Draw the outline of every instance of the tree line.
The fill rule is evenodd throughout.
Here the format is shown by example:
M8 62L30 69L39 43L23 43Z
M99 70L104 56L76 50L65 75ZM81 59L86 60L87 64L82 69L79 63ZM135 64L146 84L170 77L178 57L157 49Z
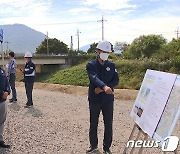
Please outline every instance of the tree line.
M121 58L125 59L129 59L129 60L146 58L151 59L163 61L173 60L176 61L179 59L180 62L180 38L175 39L174 37L169 43L162 35L143 35L136 38L135 38L131 44L130 44L123 42L119 42L117 41L114 45L114 47L112 44L113 51L115 51L115 53L119 53ZM62 54L75 51L76 50L70 50L67 45L63 42L55 38L51 39L48 39L48 44L49 54ZM41 54L46 54L47 52L47 39L45 39L36 49L36 53ZM95 42L91 44L89 50L88 48L87 54L94 53L98 42L96 44Z

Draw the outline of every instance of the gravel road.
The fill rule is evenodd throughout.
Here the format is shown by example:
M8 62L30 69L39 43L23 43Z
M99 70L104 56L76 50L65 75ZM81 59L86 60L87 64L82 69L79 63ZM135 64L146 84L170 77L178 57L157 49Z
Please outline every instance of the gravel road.
M85 154L85 150L89 145L88 135L89 123L89 116L87 96L82 94L69 94L51 90L43 89L34 89L34 107L29 109L25 109L24 106L26 102L24 86L18 86L17 90L18 94L18 103L12 104L13 103L8 103L9 112L8 119L6 122L4 135L6 143L10 143L13 147L9 150L0 149L0 154ZM114 154L122 154L127 141L134 124L134 123L130 116L130 112L132 108L134 101L132 100L121 100L120 98L115 100L114 113L114 132L113 143L111 149ZM99 150L99 154L102 152L103 129L103 125L102 114L99 120ZM154 154L157 153L163 154L160 149L155 148L151 149L145 149L143 153L150 153ZM180 121L178 121L178 124L175 130L175 134L180 137ZM179 148L179 154L180 152L180 146ZM135 154L138 152L135 150Z

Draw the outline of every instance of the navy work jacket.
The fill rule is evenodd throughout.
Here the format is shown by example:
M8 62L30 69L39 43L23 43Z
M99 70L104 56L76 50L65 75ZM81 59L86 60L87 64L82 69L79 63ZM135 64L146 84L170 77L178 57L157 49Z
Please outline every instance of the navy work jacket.
M118 84L119 80L118 74L116 68L115 69L115 64L109 61L105 61L104 64L101 64L98 60L98 58L95 59L91 61L92 62L87 63L86 68L90 82L89 87L88 95L88 99L90 103L113 103L114 99L114 95L112 94L107 94L104 92L102 92L98 94L95 93L95 88L99 87L99 88L103 89L106 85L110 87L114 92L114 87Z
M2 98L2 97L4 93L4 92L8 92L9 95L10 93L10 88L8 80L4 71L0 66L0 103L5 102L3 101L7 101L6 100Z
M35 82L35 64L31 61L30 61L26 63L24 70L24 82L30 83Z

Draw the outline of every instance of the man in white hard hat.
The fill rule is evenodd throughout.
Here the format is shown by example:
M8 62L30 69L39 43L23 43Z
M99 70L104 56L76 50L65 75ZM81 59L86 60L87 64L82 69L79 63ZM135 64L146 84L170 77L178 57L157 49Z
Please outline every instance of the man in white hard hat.
M24 69L25 70L20 70L23 72L24 76L25 90L26 88L27 102L25 108L29 108L29 107L33 106L32 93L35 80L35 65L32 61L31 58L32 60L32 54L30 52L26 52L24 57L26 62Z
M111 154L110 148L112 141L112 131L113 115L113 111L114 97L113 88L118 84L119 80L118 74L116 68L115 69L115 64L107 60L109 55L112 51L112 47L110 43L107 41L101 41L97 46L96 50L97 56L97 58L88 63L87 62L86 68L90 82L89 87L88 98L89 102L90 118L90 124L89 135L90 145L89 149L87 149L86 153L92 153L97 150L98 146L97 130L99 117L101 111L102 111L104 123L104 127L105 127L104 131L103 150L105 154Z

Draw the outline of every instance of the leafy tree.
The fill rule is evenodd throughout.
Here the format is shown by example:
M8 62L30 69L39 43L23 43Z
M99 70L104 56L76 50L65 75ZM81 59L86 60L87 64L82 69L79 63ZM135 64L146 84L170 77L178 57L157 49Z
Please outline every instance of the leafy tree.
M90 45L90 47L87 52L88 53L94 53L98 44L99 43L95 43L94 41L94 43Z
M128 44L124 42L117 42L119 41L115 42L114 48L115 52L121 53L125 51L126 49L127 51L127 49L129 45L130 44Z
M140 36L140 37L135 39L132 43L127 49L126 52L128 51L131 56L131 58L137 58L146 57L148 58L152 56L153 54L158 52L166 43L166 39L164 38L160 35L146 35L148 36L142 35L144 36ZM126 53L124 53L126 54L128 53Z
M180 38L176 39L173 38L172 41L170 41L167 45L167 46L166 50L173 51L179 51L180 53Z
M176 56L180 56L180 38L176 39L173 38L172 41L171 41L166 45L162 48L160 52L153 55L154 58L159 59L165 61L171 59L172 59Z
M68 53L68 48L66 44L55 38L51 39L48 39L48 44L49 54L57 54ZM37 52L35 53L42 54L47 54L47 39L45 39L36 49Z

